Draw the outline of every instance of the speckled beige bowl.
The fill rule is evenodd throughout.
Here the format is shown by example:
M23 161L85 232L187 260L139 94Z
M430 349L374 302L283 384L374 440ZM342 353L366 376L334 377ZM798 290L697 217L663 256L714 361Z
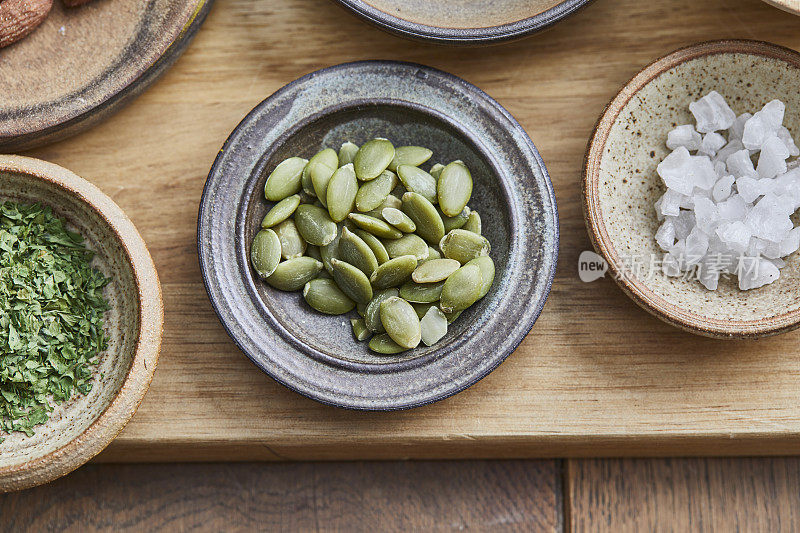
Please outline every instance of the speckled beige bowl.
M104 291L112 309L106 313L105 324L110 343L96 372L92 391L86 396L77 396L55 409L47 423L36 428L36 436L28 437L20 433L9 434L0 445L0 492L22 489L50 481L79 467L105 448L123 428L132 416L146 393L155 370L162 336L163 310L160 285L155 267L144 242L130 220L115 203L95 186L62 167L39 160L17 156L0 156L0 199L47 204L86 238L88 246L97 252L94 265L113 279Z
M800 53L767 43L750 41L715 41L684 48L654 62L634 77L609 104L599 121L587 149L583 180L585 220L594 248L609 262L609 271L623 289L641 306L661 319L691 332L714 337L754 337L784 332L800 326L800 252L790 256L779 280L770 285L750 291L739 291L734 279L721 280L717 291L707 291L698 281L667 277L649 266L649 257L661 258L663 254L653 238L658 224L653 204L665 190L656 172L656 166L668 153L665 144L666 133L678 124L694 123L687 105L713 89L722 94L737 114L757 109L777 97L787 104L785 124L797 139L800 133Z
M764 0L765 2L788 12L796 15L800 15L800 0Z

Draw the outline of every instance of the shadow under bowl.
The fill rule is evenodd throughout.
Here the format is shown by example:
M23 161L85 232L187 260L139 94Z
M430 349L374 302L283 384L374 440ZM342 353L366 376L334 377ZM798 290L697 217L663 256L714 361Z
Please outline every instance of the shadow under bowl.
M408 408L444 398L474 383L498 365L517 346L531 328L549 291L557 250L557 220L554 197L544 166L524 130L495 102L465 81L429 68L405 63L376 61L340 65L302 77L263 102L234 131L211 170L201 204L198 239L200 260L211 301L232 338L258 366L282 383L318 401L351 408L377 410ZM361 144L374 137L387 137L396 145L424 145L435 151L430 163L462 159L471 169L475 184L470 207L479 211L498 271L492 291L451 325L446 337L433 347L421 346L396 356L378 356L353 338L349 316L323 316L307 306L300 293L279 292L257 278L249 264L249 247L269 206L262 193L267 175L285 158L296 155L308 158L325 146L337 149L345 140Z

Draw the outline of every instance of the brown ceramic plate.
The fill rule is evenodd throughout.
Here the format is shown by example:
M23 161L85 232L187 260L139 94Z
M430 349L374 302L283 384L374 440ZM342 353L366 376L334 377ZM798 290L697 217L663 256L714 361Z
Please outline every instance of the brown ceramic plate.
M363 19L387 31L409 38L444 44L487 44L517 39L543 30L564 19L577 11L592 0L497 0L491 1L457 0L335 0Z
M595 248L608 262L610 271L624 291L645 309L661 319L691 332L714 337L755 337L789 331L800 324L800 252L789 256L779 279L770 285L748 291L740 291L734 279L721 279L717 291L708 291L696 280L667 277L658 269L624 267L639 258L662 257L653 235L659 226L653 204L665 190L655 168L667 154L666 135L675 125L693 123L687 104L714 89L723 95L737 114L761 108L767 102L776 98L786 102L785 124L796 138L800 132L800 53L765 42L732 40L702 43L679 50L649 65L632 79L609 104L600 119L588 146L584 171L584 211L589 235Z
M0 50L0 151L18 151L61 139L87 128L105 118L140 93L176 60L199 28L211 6L213 0L95 0L78 8L65 9L60 0L55 0L52 11L42 25L21 41Z
M763 0L767 3L774 6L796 15L800 15L800 0Z
M79 467L105 448L126 425L146 393L156 367L162 334L163 310L160 285L155 267L144 242L129 219L113 201L93 185L64 168L39 160L17 156L0 156L0 201L11 200L48 205L85 237L88 246L96 252L93 264L113 280L103 292L112 307L105 315L105 326L109 339L109 348L102 357L90 394L74 397L54 410L48 422L35 428L36 434L30 438L18 433L0 435L6 439L0 444L0 492L22 489L50 481Z

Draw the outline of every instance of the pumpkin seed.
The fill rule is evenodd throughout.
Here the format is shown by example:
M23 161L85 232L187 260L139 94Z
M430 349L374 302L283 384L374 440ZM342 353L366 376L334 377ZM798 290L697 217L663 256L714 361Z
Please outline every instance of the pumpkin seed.
M374 352L384 355L392 355L400 353L406 350L406 349L394 342L386 333L374 336L370 340L368 346Z
M469 207L465 207L459 214L454 217L449 217L445 215L440 209L439 212L441 216L444 224L445 234L454 229L459 229L463 227L469 219L470 209Z
M398 297L390 297L381 303L380 308L380 318L386 332L394 342L403 347L409 349L415 348L421 342L421 333L420 322L413 308L410 303L403 299Z
M378 262L374 253L368 244L361 238L352 232L346 227L344 227L339 241L338 250L338 255L342 260L355 266L368 276L370 276L378 266Z
M412 274L413 281L420 283L432 283L444 280L461 267L461 265L458 261L451 259L436 259L427 261L423 264L418 266Z
M280 263L271 276L266 279L267 283L277 289L284 291L297 291L304 287L305 284L316 276L322 268L322 263L310 257L303 256L290 259Z
M479 299L483 284L480 267L474 265L468 265L460 268L449 277L444 283L442 290L440 302L440 306L443 312L447 313L451 313L455 311L461 311L469 307Z
M372 331L376 333L384 333L385 331L380 319L380 306L382 302L391 297L396 297L400 294L396 287L375 292L373 298L366 306L364 310L364 317L367 327Z
M481 235L482 231L482 223L480 215L477 211L471 211L466 222L462 228L467 231Z
M464 311L455 311L451 313L444 313L448 323L449 324L453 323L463 312Z
M492 287L495 275L495 266L493 260L488 256L484 256L478 257L469 261L466 265L473 265L478 266L481 271L482 283L479 299L484 297Z
M381 215L384 220L404 233L412 233L416 230L416 226L412 220L404 213L399 209L391 207L386 207L381 210Z
M427 346L431 346L440 340L446 335L448 323L446 317L442 311L433 305L420 321L421 335L422 342Z
M378 237L386 239L399 239L404 234L384 221L367 215L356 213L350 213L349 218L358 227Z
M336 224L329 216L328 212L322 208L317 206L306 204L302 204L296 209L294 219L298 230L300 234L307 243L318 246L325 246L334 240L337 236L338 232L338 228Z
M432 203L437 202L437 183L435 178L423 170L413 166L407 165L400 165L397 170L398 177L405 187L410 192L415 192L423 196Z
M327 245L320 247L321 260L323 263L325 270L330 274L332 274L331 260L334 258L338 258L338 244L341 237L341 232L338 232L338 226L337 228L337 234L334 240Z
M473 186L473 181L470 172L463 163L457 161L449 164L442 170L437 183L437 194L440 207L446 216L456 216L462 211L469 201L471 197Z
M313 308L321 313L333 315L340 315L351 311L355 306L355 302L345 295L333 280L329 279L313 279L306 283L303 289L303 296L306 302Z
M429 254L427 259L419 261L420 265L425 263L426 262L437 259L441 259L442 258L441 254L437 248L434 248L430 246L428 246Z
M444 169L444 165L443 165L439 163L435 163L431 168L429 172L438 182L438 180L442 170Z
M419 284L412 281L409 281L400 286L400 296L409 302L418 303L434 303L440 299L444 283L444 281L433 283L429 283Z
M367 303L373 298L373 290L369 278L358 268L344 261L333 258L331 261L332 273L335 281L346 295L355 301L361 303Z
M366 181L374 179L386 169L393 159L395 154L395 149L391 142L386 139L381 138L377 138L369 141L360 148L354 157L353 162L356 175L359 180Z
M257 233L251 245L251 262L256 272L260 278L265 279L273 274L279 263L281 258L281 243L276 233L270 229L264 229Z
M384 244L390 258L395 258L407 255L412 255L419 261L427 259L429 253L427 244L422 238L415 234L407 234L398 239L385 241Z
M311 165L310 163L305 166L301 175L301 192L303 192L307 195L312 197L316 197L316 194L314 190L310 172L309 170Z
M324 164L329 167L335 169L339 168L339 162L337 152L333 149L327 148L317 152L310 160L309 158L309 163L314 163L318 162Z
M395 171L401 165L405 165L418 166L424 163L430 159L433 153L430 149L417 146L402 146L396 147L394 157L388 167L390 170Z
M314 164L310 163L307 167L315 194L319 200L323 207L327 207L327 193L330 181L336 170L320 162L315 162Z
M438 308L436 304L428 303L418 303L410 302L420 320L422 319L431 307L436 307Z
M320 251L320 247L312 245L308 245L306 249L306 255L315 259L322 261L322 257Z
M354 336L358 341L364 341L370 338L371 332L366 326L365 321L362 319L351 318L350 320Z
M327 270L323 268L315 277L314 279L328 279L332 280L333 279L331 275ZM324 264L323 262L323 266L324 268Z
M352 165L349 164L336 170L329 182L326 194L328 211L332 219L336 222L342 222L355 207L355 200L358 189L358 182L353 169Z
M371 211L380 207L388 197L390 193L395 187L397 183L397 177L393 172L386 170L373 180L363 183L358 190L356 197L356 208L361 212L366 212Z
M415 269L417 265L417 259L412 255L406 255L391 259L381 265L375 270L370 278L374 288L381 289L398 286L408 280Z
M348 141L342 144L339 151L338 156L338 167L344 166L350 163L353 163L355 156L359 149L358 145Z
M439 243L439 247L446 258L454 259L464 264L477 257L489 255L491 247L489 241L484 237L475 233L461 229L456 229L449 232Z
M431 244L438 244L445 234L443 221L433 204L420 194L412 192L406 192L402 198L402 211L408 215L415 224L417 228L416 233Z
M298 194L300 197L300 203L303 204L312 204L317 201L317 198L308 194L304 191L301 190Z
M282 222L273 228L279 239L281 244L282 258L289 259L302 256L306 252L307 244L298 231L294 221L289 219Z
M263 219L261 225L262 228L269 228L278 224L289 218L294 213L296 209L301 203L301 199L300 195L296 194L282 200L273 206L268 212Z
M279 163L268 177L265 184L265 196L267 200L276 202L299 192L301 188L301 183L302 173L308 161L306 159L298 157L291 157Z
M357 313L363 318L365 317L365 312L367 304L357 303L356 306Z
M364 241L370 248L374 254L379 265L384 263L390 259L385 247L381 241L375 236L363 230L357 228L353 232Z

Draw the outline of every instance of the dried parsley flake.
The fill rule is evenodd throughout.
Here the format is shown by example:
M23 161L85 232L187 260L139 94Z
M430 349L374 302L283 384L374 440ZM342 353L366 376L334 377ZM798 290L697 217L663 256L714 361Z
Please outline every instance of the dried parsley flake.
M84 246L82 236L67 229L48 207L7 202L0 204L0 433L23 432L30 436L34 427L47 421L54 405L69 400L75 389L80 394L87 394L92 388L91 377L99 356L107 347L107 339L103 327L103 314L109 307L103 296L103 288L110 280L90 265L94 253Z

